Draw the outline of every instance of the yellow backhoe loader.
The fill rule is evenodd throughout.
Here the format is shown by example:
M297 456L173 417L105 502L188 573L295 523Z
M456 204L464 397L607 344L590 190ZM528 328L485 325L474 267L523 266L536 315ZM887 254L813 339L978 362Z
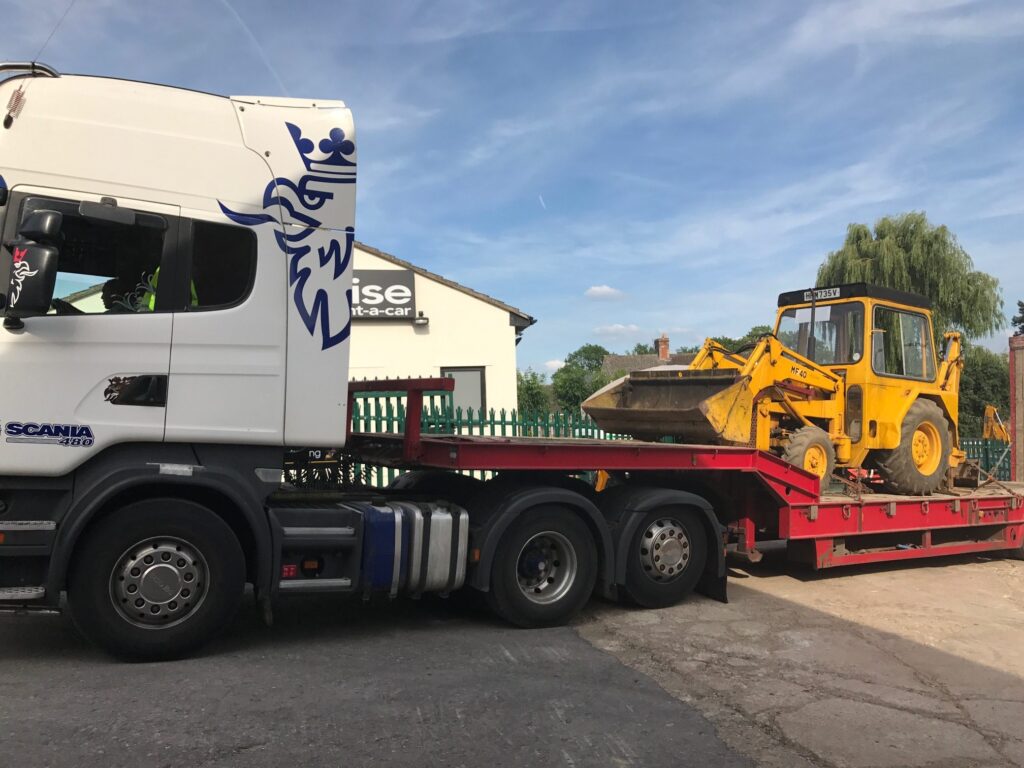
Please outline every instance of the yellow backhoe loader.
M937 358L929 302L923 296L865 284L853 284L780 294L774 332L740 349L730 350L708 338L688 369L639 370L593 394L582 406L602 429L645 439L671 437L682 442L745 445L771 452L825 479L838 467L876 469L888 491L906 494L926 494L941 488L965 459L958 440L958 388L963 363L959 333L946 332Z

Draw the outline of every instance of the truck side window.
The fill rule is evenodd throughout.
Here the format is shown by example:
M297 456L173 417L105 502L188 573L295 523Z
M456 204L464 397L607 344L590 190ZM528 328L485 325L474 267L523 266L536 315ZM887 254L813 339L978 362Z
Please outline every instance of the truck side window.
M83 217L76 202L43 198L27 198L22 210L22 218L37 210L58 210L63 216L54 302L49 314L98 314L147 312L152 311L154 283L158 276L167 222L163 217L136 211L135 224L128 225Z
M252 289L255 275L257 247L255 234L250 230L243 227L197 220L192 220L191 310L203 310L223 308L239 304L247 298Z
M874 328L881 333L873 334L876 344L881 344L881 351L875 349L872 359L876 373L925 380L933 380L935 376L931 334L926 317L916 313L907 312L885 307L875 307Z

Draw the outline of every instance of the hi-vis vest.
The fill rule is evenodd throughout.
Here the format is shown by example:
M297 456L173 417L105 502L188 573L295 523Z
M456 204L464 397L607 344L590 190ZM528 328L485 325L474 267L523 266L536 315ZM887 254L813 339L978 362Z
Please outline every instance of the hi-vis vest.
M146 307L150 311L154 311L156 298L156 290L158 286L158 280L160 269L161 268L157 267L150 282L151 290L146 291L143 295L140 301L140 307ZM198 298L194 281L190 281L191 299L191 306L198 306Z

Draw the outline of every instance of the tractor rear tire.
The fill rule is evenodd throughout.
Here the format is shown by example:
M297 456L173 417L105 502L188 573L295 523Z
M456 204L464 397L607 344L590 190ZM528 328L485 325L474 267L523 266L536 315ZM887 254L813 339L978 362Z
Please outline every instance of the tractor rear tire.
M804 426L792 433L789 441L785 446L782 457L787 462L818 476L822 481L823 486L827 484L836 464L836 456L834 447L827 432L818 427L810 426Z
M907 495L921 495L933 493L942 486L946 476L951 452L951 440L949 424L939 406L930 400L919 399L914 402L904 419L901 427L900 442L896 448L877 452L874 458L874 463L881 475L884 486L888 492Z

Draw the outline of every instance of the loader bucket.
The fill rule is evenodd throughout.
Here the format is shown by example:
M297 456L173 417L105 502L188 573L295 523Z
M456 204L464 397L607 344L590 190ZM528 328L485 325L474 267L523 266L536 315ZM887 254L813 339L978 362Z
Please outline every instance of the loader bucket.
M753 394L750 389L748 379L735 370L721 371L639 371L612 383L592 395L582 406L600 428L608 432L631 435L635 438L647 440L669 437L685 443L748 444L752 439Z

